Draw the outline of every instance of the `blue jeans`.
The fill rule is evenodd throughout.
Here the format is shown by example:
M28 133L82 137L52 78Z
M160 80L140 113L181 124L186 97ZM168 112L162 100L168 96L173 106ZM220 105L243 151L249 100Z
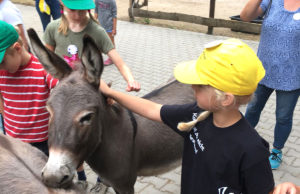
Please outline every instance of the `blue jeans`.
M299 97L300 93L300 89L290 91L286 91L276 90L276 122L274 132L274 140L273 147L278 149L282 149L291 131L292 127L293 117L293 113ZM248 104L246 111L245 117L253 128L256 126L259 120L261 112L263 109L268 99L274 90L263 85L259 84L256 90L254 95L254 99Z
M37 11L39 15L43 26L43 28L44 32L46 28L49 23L50 23L51 17L51 15L54 20L60 18L61 14L60 9L60 5L59 0L45 0L48 5L49 6L51 11L50 15L49 15L45 13L40 12L39 5L40 0L36 0L35 4L36 8Z

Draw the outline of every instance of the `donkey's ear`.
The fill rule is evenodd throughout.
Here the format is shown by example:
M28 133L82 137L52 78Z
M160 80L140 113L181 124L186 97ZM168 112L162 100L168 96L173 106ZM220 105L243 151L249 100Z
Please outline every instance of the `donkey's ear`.
M27 30L27 31L33 50L40 61L48 73L49 73L54 77L60 79L68 75L72 72L72 69L64 60L44 46L34 29L31 28Z
M86 35L85 34L83 41L83 45L82 58L81 56L82 63L85 68L85 77L88 82L98 89L99 87L100 81L100 77L103 71L103 60L101 52L96 45L94 41L90 36Z

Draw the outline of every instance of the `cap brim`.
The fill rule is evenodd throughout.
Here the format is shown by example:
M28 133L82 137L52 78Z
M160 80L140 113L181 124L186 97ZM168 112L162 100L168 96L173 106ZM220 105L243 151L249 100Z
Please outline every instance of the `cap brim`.
M177 64L177 65L174 70L174 75L177 80L182 83L187 84L198 84L207 85L207 83L200 79L199 75L197 73L196 67L197 61L195 60L191 61L188 61Z
M0 63L2 63L6 50L2 51L0 51Z

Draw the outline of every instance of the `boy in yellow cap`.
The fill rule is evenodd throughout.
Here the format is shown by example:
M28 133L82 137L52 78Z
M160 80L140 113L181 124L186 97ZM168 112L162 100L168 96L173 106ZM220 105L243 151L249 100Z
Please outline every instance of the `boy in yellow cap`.
M263 67L253 50L241 41L234 39L214 42L206 47L197 61L179 64L174 71L175 78L182 83L190 84L194 90L196 102L191 104L179 105L162 105L151 101L112 90L102 80L100 86L101 91L107 96L112 98L129 109L149 119L165 123L184 138L184 148L182 166L181 194L227 194L231 193L238 194L264 194L271 193L274 187L273 174L268 159L269 153L268 144L247 122L239 109L240 105L248 103L259 82L264 76L265 72Z
M39 149L48 155L48 146L47 142L48 138L48 131L49 113L45 108L47 99L52 88L55 87L58 81L45 71L42 65L35 56L34 56L25 49L22 41L19 37L18 33L13 26L3 21L0 21L0 98L4 103L3 107L5 132L9 136L31 144Z

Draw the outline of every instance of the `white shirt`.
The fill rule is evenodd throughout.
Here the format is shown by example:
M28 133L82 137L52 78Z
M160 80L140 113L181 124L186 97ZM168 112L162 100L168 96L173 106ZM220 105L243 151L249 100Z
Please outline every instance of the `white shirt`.
M0 4L0 20L4 21L14 26L18 25L19 24L23 24L23 22L22 18L21 13L17 7L9 0L3 0Z

